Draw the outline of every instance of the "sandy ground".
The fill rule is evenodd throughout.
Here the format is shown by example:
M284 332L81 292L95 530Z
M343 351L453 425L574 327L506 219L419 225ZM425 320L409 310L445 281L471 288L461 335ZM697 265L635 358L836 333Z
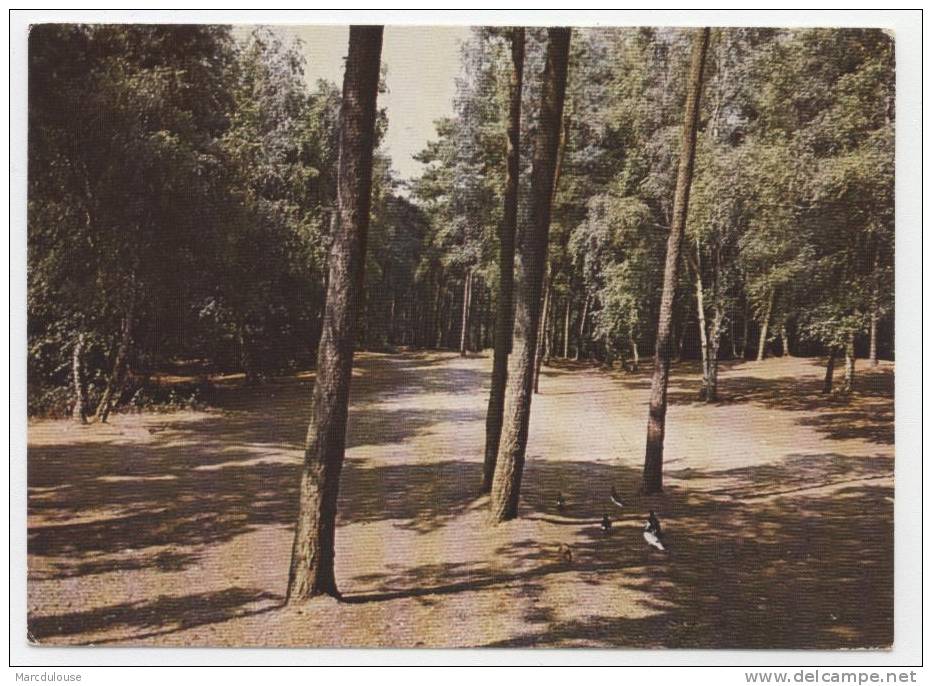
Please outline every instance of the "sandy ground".
M485 521L487 500L478 498L490 358L411 353L360 356L354 385L347 458L343 474L337 538L337 576L345 600L315 599L299 607L283 607L311 378L307 373L253 390L230 388L218 394L218 408L201 412L114 416L110 425L83 428L64 421L37 421L29 425L29 629L39 644L135 644L262 646L591 646L814 648L888 646L893 641L893 365L870 370L859 364L858 391L850 401L819 395L822 371L815 360L785 359L725 365L719 404L698 403L696 365L675 368L670 389L664 495L638 498L650 376L565 366L545 369L533 407L520 519L491 529ZM666 554L646 547L639 530L648 507L660 512L671 548ZM614 484L627 500L624 512L608 502ZM605 512L616 521L610 536L597 525ZM558 491L568 500L562 515L554 505ZM573 551L569 564L557 551L561 542Z

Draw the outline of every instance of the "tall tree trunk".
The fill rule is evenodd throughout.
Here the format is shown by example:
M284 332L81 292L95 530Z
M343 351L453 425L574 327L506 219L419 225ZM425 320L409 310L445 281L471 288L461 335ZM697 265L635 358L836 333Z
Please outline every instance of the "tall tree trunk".
M781 326L780 332L782 347L782 354L785 358L790 356L789 342L787 330L785 324Z
M706 358L707 372L707 380L705 402L713 402L717 400L718 363L725 315L724 304L722 300L720 288L722 268L720 250L714 250L712 286L712 319L708 334L708 349Z
M445 340L445 347L453 349L455 340L454 335L456 316L456 310L455 293L451 291L448 296L447 301L446 316L447 318Z
M738 359L736 335L735 330L736 309L734 303L731 308L731 315L729 325L729 334L731 350L731 359Z
M676 327L676 322L671 322L671 340L676 338L677 342L675 360L678 363L682 361L684 353L685 341L688 330L688 313L679 326L679 332L678 339L675 335Z
M485 346L484 342L486 310L486 305L484 291L481 286L476 296L476 303L475 307L479 315L474 318L473 330L474 342L473 349L478 352L481 352Z
M238 325L236 334L239 345L240 366L245 378L246 385L255 385L259 383L259 376L255 367L252 351L252 347L245 329L245 325Z
M853 332L848 335L845 347L845 363L843 389L844 394L850 393L853 387L855 367L855 337Z
M872 285L870 308L869 366L878 367L877 343L877 339L879 316L879 277L878 272L879 256L875 248L871 277Z
M742 332L742 340L740 348L742 360L747 358L747 346L749 338L749 307L746 299L745 298Z
M764 359L768 334L769 322L771 317L774 300L774 289L771 289L769 294L767 307L761 324L760 340L758 346L757 361L761 361Z
M118 401L123 389L132 339L133 322L135 311L135 285L133 285L129 303L121 325L121 336L116 353L111 373L103 394L98 404L94 418L101 423L106 423L114 405Z
M436 334L434 339L436 342L434 347L437 349L442 349L443 321L443 290L442 273L437 273L437 286L434 307L433 327L430 331L432 336Z
M291 603L322 594L339 597L334 571L335 525L340 474L344 457L347 417L358 305L364 282L365 253L370 214L374 133L382 38L382 26L350 26L340 118L340 137L337 177L337 203L340 222L333 240L329 261L329 285L303 467L300 483L300 497L286 600Z
M509 116L507 134L506 171L503 220L500 237L498 299L495 324L492 379L486 421L486 436L482 486L482 493L490 492L501 437L513 319L514 262L517 227L520 157L520 132L525 36L523 27L512 29L511 41L512 67L509 96Z
M673 219L668 241L662 293L659 315L650 401L642 490L646 493L655 493L662 490L663 449L667 403L667 391L671 353L671 328L680 249L685 230L695 154L703 71L710 33L709 28L695 29L689 68L683 131L674 200Z
M553 356L553 351L556 332L555 311L555 302L553 296L553 286L551 281L549 288L548 309L546 316L547 323L545 343L544 362L549 364Z
M822 394L827 394L831 393L833 384L833 379L835 363L836 350L833 346L829 351L824 380L822 390Z
M464 281L462 316L460 335L460 344L459 351L461 356L465 356L467 351L468 343L468 331L470 302L472 293L472 269L468 269Z
M548 346L547 341L547 334L549 326L549 322L551 299L551 282L548 267L545 271L544 290L542 310L542 315L538 337L536 355L534 378L533 391L537 395L539 392L539 382L542 364Z
M577 339L577 343L575 356L575 360L580 360L584 343L585 330L590 304L590 297L588 294L585 299L579 326L579 330Z
M566 299L564 323L563 348L563 359L569 359L569 347L570 315L571 298L569 293L567 293Z
M550 28L546 59L541 88L540 120L534 146L529 223L522 233L520 244L521 257L517 274L516 305L512 354L509 360L509 385L507 390L503 429L493 482L491 498L492 521L500 522L516 517L524 462L531 405L536 346L539 329L542 284L547 253L552 195L566 83L570 32L569 28Z
M708 399L710 380L709 353L709 345L706 326L707 326L705 312L704 291L702 279L699 246L698 238L696 244L696 254L695 261L691 260L689 262L693 269L694 275L694 281L697 309L697 316L700 339L700 343L702 378L702 385L700 393L701 398Z
M72 371L74 390L74 404L72 414L74 420L83 424L87 424L87 391L84 373L84 368L83 359L86 342L86 336L83 331L78 334L72 353Z
M397 293L393 288L390 310L387 339L387 343L392 346L396 340L395 334L396 324Z
M724 317L724 311L716 290L713 294L713 313L711 325L708 337L707 370L707 381L705 397L705 402L713 402L717 400L718 364Z
M551 270L551 264L548 259L545 269L542 318L538 337L533 388L535 394L539 394L539 382L542 364L545 357L549 360L551 351L550 324L552 305L552 287L554 276ZM558 153L554 174L553 186L551 196L551 207L556 206L556 199L565 156L566 146L572 116L570 111L566 111L560 130Z
M639 372L639 352L637 343L636 338L632 335L629 336L632 354L632 364L631 368L632 372Z

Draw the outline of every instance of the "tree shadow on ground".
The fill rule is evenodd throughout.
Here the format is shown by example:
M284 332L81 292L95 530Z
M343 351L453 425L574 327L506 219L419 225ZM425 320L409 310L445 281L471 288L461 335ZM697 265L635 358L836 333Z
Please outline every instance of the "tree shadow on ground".
M219 592L174 596L161 596L151 601L117 604L88 611L29 618L28 625L29 637L38 642L80 634L103 633L120 630L120 636L116 639L103 638L91 641L97 645L115 640L142 640L201 626L213 624L238 617L249 616L271 611L281 606L282 597L259 590L234 587Z
M42 515L46 524L29 526L27 537L28 555L62 557L44 577L57 578L150 567L172 572L195 563L198 556L186 549L224 542L264 525L293 525L297 509L298 464L250 463L251 453L224 452L226 466L198 470L196 463L177 464L175 448L134 448L135 458L145 465L145 475L158 474L157 480L121 469L119 483L90 479L70 482L29 501L30 515ZM442 526L473 503L482 465L457 460L378 466L346 460L339 503L339 524L395 519L400 527L426 532ZM95 446L96 459L117 465L124 448ZM41 469L45 452L38 450L29 457L36 469ZM81 517L103 506L105 511L92 519Z
M347 604L413 599L429 605L443 596L501 590L537 600L524 616L531 628L494 644L500 646L565 646L569 645L778 648L884 647L892 642L893 548L892 460L882 456L841 454L789 455L775 463L719 470L668 470L666 493L651 497L637 495L641 472L612 462L548 461L531 449L523 483L521 513L540 533L520 536L495 550L495 567L482 560L419 565L353 579ZM293 397L258 404L255 417L242 418L238 412L168 427L145 444L91 443L31 447L29 454L29 513L44 522L28 529L28 555L55 558L46 578L78 577L122 569L174 570L197 564L200 546L216 544L264 526L291 526L295 518L300 450L293 461L264 461L263 451L294 449L291 439L282 441L278 425ZM349 459L344 469L338 520L339 525L387 520L420 533L462 524L456 520L473 507L482 464L454 454L416 456L388 464ZM120 630L122 639L138 640L273 609L281 598L267 591L234 589L30 618L29 628L38 640ZM441 422L477 420L465 410L364 408L353 410L357 428L370 411L375 444L405 442ZM416 360L409 366L424 383L444 392L479 382L470 375L454 378ZM583 594L569 619L564 608L544 601L543 588L581 578ZM646 510L655 509L664 521L670 550L665 554L646 547L640 535ZM627 606L600 605L599 587L612 585L639 598L636 617ZM571 536L572 563L562 559L551 536L555 525ZM616 520L611 535L603 535L598 525L603 512ZM627 505L619 511L608 500L614 485ZM754 402L776 402L772 388ZM558 491L567 499L562 512L555 507ZM686 490L693 480L704 482L703 490ZM749 381L745 393L757 393Z
M42 522L29 527L27 548L30 555L63 557L29 578L61 578L145 568L174 571L194 564L199 556L189 549L223 542L264 525L292 525L296 516L297 488L306 418L301 383L277 384L278 391L246 409L225 411L194 420L159 422L157 417L150 418L155 429L146 442L123 443L112 440L29 446L27 472L29 516ZM473 500L481 467L456 459L455 453L445 460L432 455L414 464L374 468L359 460L346 460L340 503L340 523L394 519L402 526L426 532L455 516ZM350 411L348 447L384 445L399 451L399 460L411 461L412 457L404 443L442 423L475 422L482 414L464 409L385 408L363 403ZM440 372L413 359L421 386L454 388L473 393L478 379L457 374L445 379Z
M849 394L836 393L822 394L823 380L819 375L767 377L760 375L761 368L750 362L735 360L720 363L721 373L717 400L707 403L699 396L702 388L701 371L697 362L681 363L673 366L668 397L669 405L704 405L715 407L746 403L782 411L807 413L797 421L802 426L811 426L831 440L863 440L886 445L894 444L894 372L892 366L861 370L857 373L854 391ZM611 373L627 387L648 392L652 383L648 369L633 374ZM820 369L813 363L814 371L821 373Z
M866 483L839 487L832 473L822 474L821 467L836 462L838 456L826 455L813 460L803 476L809 480L810 491L804 499L777 495L766 500L742 501L741 493L758 494L750 484L791 482L799 477L800 462L793 458L781 466L695 475L735 483L735 497L730 500L685 495L683 485L670 486L660 497L630 497L631 514L618 517L610 535L600 531L599 517L607 500L587 485L615 483L632 484L639 476L633 471L591 463L529 463L530 481L548 485L542 491L529 487L522 517L575 527L572 562L565 562L554 543L540 538L521 539L496 551L496 568L480 562L423 565L367 581L380 589L345 598L350 603L384 602L410 597L428 605L447 595L506 588L538 598L542 584L560 584L572 574L594 590L605 583L628 589L640 596L638 616L626 616L619 607L593 605L583 590L578 599L582 616L568 621L555 619L562 609L537 602L528 615L536 629L493 644L497 647L563 646L573 645L717 648L822 648L890 646L892 639L893 593L893 550L892 487ZM668 552L653 551L641 539L641 525L647 508L656 508L664 522ZM578 504L559 513L549 501L553 483L564 484L568 502ZM889 477L890 462L858 470L867 479Z
M517 540L496 550L496 569L479 562L429 564L391 571L353 582L371 589L344 598L350 604L413 598L426 605L444 596L509 588L540 600L544 585L561 584L560 575L575 575L594 590L603 584L616 584L642 596L642 611L632 618L620 607L591 605L584 590L578 602L588 611L573 620L559 619L564 609L537 601L526 617L534 628L495 644L499 646L556 646L565 645L778 648L882 647L892 642L892 487L868 484L865 480L889 474L890 460L829 456L797 456L780 465L689 474L689 478L716 480L732 497L727 500L694 493L687 498L680 475L671 474L666 493L648 498L631 493L639 472L603 463L529 461L521 517L545 525L554 520L572 529L573 562L567 564L545 535ZM38 640L121 629L121 639L138 640L243 615L242 607L264 601L262 612L279 599L271 594L233 589L219 593L177 597L32 619L29 627ZM340 523L370 518L389 518L442 526L471 504L470 490L453 486L460 478L472 485L480 465L454 462L442 465L451 494L437 498L438 470L409 464L347 473L345 484L353 510ZM648 548L640 538L641 523L647 508L656 509L663 520L670 550L665 554ZM121 533L111 520L100 524L102 531L71 530L72 555ZM804 499L761 490L762 485L802 482L809 487ZM612 511L605 493L612 483L624 493L631 511ZM196 541L206 540L212 530L209 517L196 519ZM382 479L389 496L361 497L373 490L365 479ZM611 512L616 526L608 536L598 526L602 511ZM838 476L851 467L864 482L839 486ZM191 530L181 527L166 533L167 538L182 546ZM558 483L567 497L567 507L557 512L552 496ZM144 522L135 522L136 533L151 537ZM218 501L206 492L207 502ZM219 507L210 516L220 518Z
M445 354L408 352L390 356L368 354L355 357L351 390L352 399L375 397L381 401L434 393L451 393L468 395L488 386L489 376L480 369L454 366L458 360L466 359L454 353ZM250 386L241 382L217 384L206 399L210 406L220 410L264 413L267 406L286 407L289 416L296 415L304 420L301 429L306 429L315 372L307 371L287 376L275 377L258 386Z

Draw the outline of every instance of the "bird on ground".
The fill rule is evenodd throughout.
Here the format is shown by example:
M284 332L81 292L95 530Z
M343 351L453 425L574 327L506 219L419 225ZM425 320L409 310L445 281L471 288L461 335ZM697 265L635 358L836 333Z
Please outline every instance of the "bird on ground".
M651 509L643 531L643 538L649 545L661 551L667 550L662 539L662 532L660 523L654 512Z
M558 510L562 512L566 505L565 499L562 493L558 493L556 501L556 506Z
M612 522L607 514L603 514L601 525L601 530L606 534L610 532L612 527Z
M624 505L614 486L611 489L610 499L613 504L620 508L624 508Z
M655 531L658 535L662 535L662 530L660 522L653 510L650 509L647 522L650 528Z

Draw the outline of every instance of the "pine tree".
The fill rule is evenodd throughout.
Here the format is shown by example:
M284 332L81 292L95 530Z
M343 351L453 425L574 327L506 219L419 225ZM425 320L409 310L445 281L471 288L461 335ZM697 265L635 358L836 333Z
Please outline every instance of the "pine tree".
M680 160L673 206L673 220L668 241L656 343L649 410L646 450L642 490L647 493L659 492L662 488L663 447L667 404L667 389L671 351L673 304L675 294L680 248L685 230L695 154L699 107L705 60L710 30L706 28L695 30L688 74L683 130L680 151Z
M352 372L358 300L364 284L364 268L371 198L373 153L383 27L352 26L350 32L340 119L340 146L338 170L337 227L331 250L327 300L312 401L311 417L300 484L299 508L287 592L288 603L321 594L339 597L334 570L335 524L340 475L344 456L350 384Z
M531 199L529 222L522 235L519 248L520 262L516 280L516 306L512 351L509 361L508 377L510 381L506 397L503 432L492 485L491 510L493 521L498 522L516 518L527 441L535 365L536 342L539 329L542 284L546 259L553 187L567 77L570 30L565 28L553 28L548 31L547 56L542 79L540 119L534 146Z

